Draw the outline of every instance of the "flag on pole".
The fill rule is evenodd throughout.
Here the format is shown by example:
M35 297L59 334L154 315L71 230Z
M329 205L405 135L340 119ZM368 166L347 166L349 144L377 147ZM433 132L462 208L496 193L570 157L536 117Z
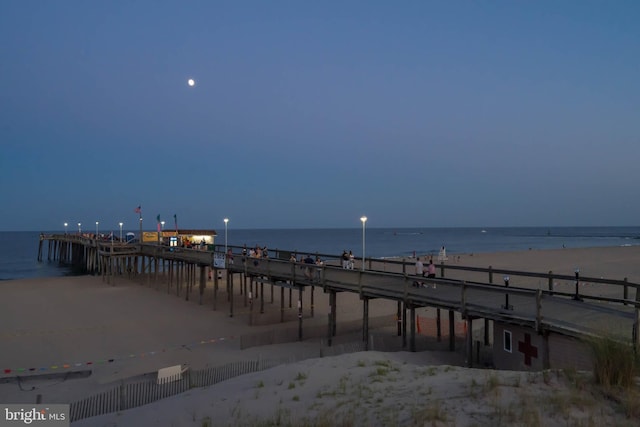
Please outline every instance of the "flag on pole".
M159 234L161 231L161 219L159 213L157 216L157 230Z
M134 212L138 214L141 214L141 206L138 206L138 207L134 209Z
M178 215L174 214L174 221L176 234L178 231L178 229L177 216Z

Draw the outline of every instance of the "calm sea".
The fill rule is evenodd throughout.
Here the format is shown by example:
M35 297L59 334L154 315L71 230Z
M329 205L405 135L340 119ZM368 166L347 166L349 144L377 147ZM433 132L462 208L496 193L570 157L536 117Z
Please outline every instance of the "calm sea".
M365 256L370 257L396 257L411 256L414 252L420 254L437 254L442 246L446 246L447 254L526 250L530 248L539 249L636 245L640 245L640 227L519 227L510 228L366 228L365 233ZM258 245L273 249L294 250L300 253L340 254L343 250L352 251L358 257L362 256L363 228L345 229L272 229L238 230L228 228L227 241L229 245L250 247ZM37 262L39 232L0 232L0 280L68 275L70 270L54 262L48 262L45 246L42 263ZM216 238L216 244L224 244L224 228Z

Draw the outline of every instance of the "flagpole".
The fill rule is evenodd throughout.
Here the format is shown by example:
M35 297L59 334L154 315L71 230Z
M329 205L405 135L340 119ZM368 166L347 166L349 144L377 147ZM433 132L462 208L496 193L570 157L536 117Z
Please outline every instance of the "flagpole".
M141 208L139 208L139 242L141 245L143 240L142 233L142 219Z

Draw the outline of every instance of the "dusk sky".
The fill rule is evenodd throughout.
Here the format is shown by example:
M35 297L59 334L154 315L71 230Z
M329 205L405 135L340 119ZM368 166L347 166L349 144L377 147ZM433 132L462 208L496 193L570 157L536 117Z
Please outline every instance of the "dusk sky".
M284 228L361 227L360 216L368 216L367 227L617 226L640 223L640 1L123 1L4 1L0 2L0 230L63 230L63 222L115 230L121 220L129 230L137 227L136 207L141 205L145 229L154 229L157 215L171 224L176 213L181 228L223 229L225 216L232 228Z

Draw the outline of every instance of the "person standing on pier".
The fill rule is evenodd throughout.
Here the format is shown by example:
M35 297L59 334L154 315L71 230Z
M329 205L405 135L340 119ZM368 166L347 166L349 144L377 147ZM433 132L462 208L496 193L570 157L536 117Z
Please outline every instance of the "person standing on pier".
M415 269L415 275L418 276L424 276L425 274L425 270L424 265L419 256L416 258ZM420 281L415 281L413 285L415 286L413 287L418 287L422 286L423 283Z
M430 278L435 278L436 276L436 269L432 259L430 259L427 269L427 277Z
M349 255L346 250L344 250L342 256L342 265L343 269L348 269L349 267Z
M318 268L316 269L317 275L317 280L320 281L321 281L321 274L322 268L324 265L324 263L319 256L316 256L315 264Z
M436 276L436 270L432 257L429 261L429 265L427 267L427 278L435 278ZM435 281L433 284L433 287L435 290L436 286Z
M308 279L312 280L313 278L313 273L311 265L315 264L314 260L310 254L307 255L307 256L303 261L307 266L305 270L305 275Z

